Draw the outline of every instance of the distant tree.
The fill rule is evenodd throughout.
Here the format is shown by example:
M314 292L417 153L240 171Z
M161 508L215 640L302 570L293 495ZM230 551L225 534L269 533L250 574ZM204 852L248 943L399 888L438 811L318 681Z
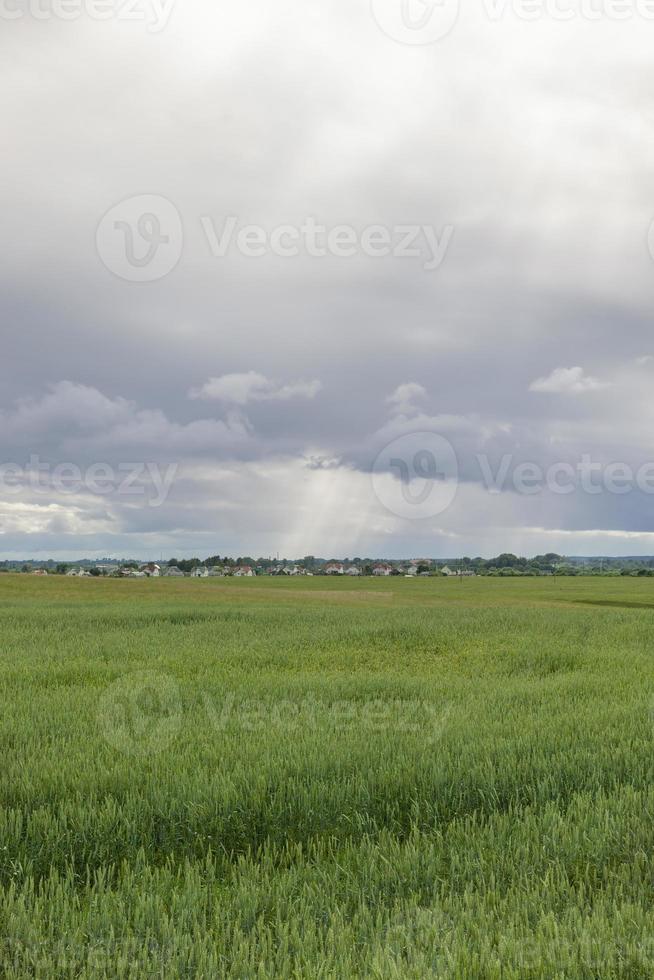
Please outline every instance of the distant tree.
M61 575L65 575L68 570L70 566L66 563L58 563L56 566L55 573Z
M184 572L189 573L196 567L202 565L200 560L198 557L186 560L180 560L176 563L180 570Z

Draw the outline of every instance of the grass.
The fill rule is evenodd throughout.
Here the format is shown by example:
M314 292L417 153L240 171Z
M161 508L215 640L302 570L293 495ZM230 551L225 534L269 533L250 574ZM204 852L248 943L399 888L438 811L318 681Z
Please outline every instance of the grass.
M652 720L654 581L646 579L300 580L119 581L1 576L0 581L0 748L0 977L250 977L649 978L654 974L654 733Z

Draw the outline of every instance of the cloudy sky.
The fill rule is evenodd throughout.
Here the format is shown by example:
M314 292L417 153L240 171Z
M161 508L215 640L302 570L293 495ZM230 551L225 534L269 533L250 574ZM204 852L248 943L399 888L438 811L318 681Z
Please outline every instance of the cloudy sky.
M3 331L0 410L0 557L130 555L445 556L499 553L654 554L654 260L654 114L652 108L654 19L644 2L547 0L540 9L519 0L428 4L420 0L252 0L242 4L204 0L1 0L0 97L3 123L0 317Z

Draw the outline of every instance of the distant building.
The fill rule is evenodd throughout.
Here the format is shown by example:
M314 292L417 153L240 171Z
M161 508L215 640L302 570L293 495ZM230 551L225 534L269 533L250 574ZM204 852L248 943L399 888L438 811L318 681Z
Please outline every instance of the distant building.
M168 566L165 571L165 577L184 577L184 573L176 566Z
M224 577L225 573L224 567L216 565L209 568L208 571L208 575L211 577Z
M390 576L393 570L391 566L385 563L381 563L373 566L373 575L379 577L386 576Z
M234 569L233 576L236 577L254 577L254 572L251 566L240 566Z
M150 577L159 577L161 574L161 569L159 565L155 563L148 563L148 564L141 566L140 570L145 576Z
M455 576L456 572L452 571L447 565L442 567L441 572L442 575L450 577L451 576Z
M191 570L191 577L198 578L204 578L209 577L209 571L207 567L203 566L197 566Z
M350 566L345 570L345 574L351 576L359 576L362 574L361 569L356 566Z
M43 569L37 569L32 571L32 575L40 576L44 576L48 575L48 574L47 570Z
M326 575L344 575L344 567L342 563L337 562L333 562L326 565L324 570Z

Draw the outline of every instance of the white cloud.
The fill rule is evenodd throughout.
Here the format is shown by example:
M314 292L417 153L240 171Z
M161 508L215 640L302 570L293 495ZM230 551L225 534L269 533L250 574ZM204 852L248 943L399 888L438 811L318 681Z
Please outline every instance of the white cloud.
M319 380L308 381L299 381L281 385L254 371L244 373L234 373L211 378L200 387L191 389L188 396L192 399L212 400L244 406L250 402L263 401L286 401L295 398L313 399L323 386Z
M9 412L0 412L0 432L5 440L17 437L27 440L45 432L58 430L91 432L128 421L134 411L134 404L123 398L111 399L93 387L64 380L50 385L46 394L19 400L15 409Z
M427 393L424 387L418 383L410 382L399 385L391 395L387 398L387 402L392 406L393 413L406 415L420 411L414 402L426 399Z
M554 369L550 375L535 380L530 386L529 391L543 393L580 394L595 391L608 387L608 383L604 382L585 374L582 367L577 366L568 368L561 367Z
M249 420L238 410L229 411L225 419L198 419L183 423L172 421L161 409L141 409L135 403L121 397L111 398L95 388L69 381L62 381L49 386L49 390L39 397L19 400L15 408L0 413L0 436L6 451L12 451L16 458L47 448L49 455L62 459L98 457L98 452L115 459L136 453L151 456L157 453L191 456L195 453L228 453L243 448L251 441L253 430Z

